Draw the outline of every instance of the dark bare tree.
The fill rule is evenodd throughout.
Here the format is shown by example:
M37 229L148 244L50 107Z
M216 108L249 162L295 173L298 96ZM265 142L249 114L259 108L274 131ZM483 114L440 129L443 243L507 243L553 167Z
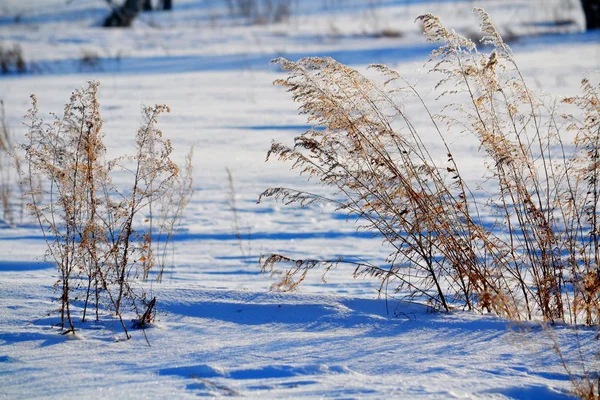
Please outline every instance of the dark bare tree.
M153 11L151 0L126 0L121 6L115 6L111 0L106 1L113 6L113 10L109 16L104 20L103 25L105 27L129 27L141 11ZM172 0L162 0L155 10L172 10Z
M581 0L582 5L586 20L586 30L599 29L600 27L600 0Z

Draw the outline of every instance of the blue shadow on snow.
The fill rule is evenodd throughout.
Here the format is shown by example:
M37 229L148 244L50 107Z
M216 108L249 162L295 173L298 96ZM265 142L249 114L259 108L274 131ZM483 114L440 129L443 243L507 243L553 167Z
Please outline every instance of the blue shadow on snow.
M294 60L306 57L331 57L347 65L365 65L373 63L392 63L396 61L407 61L417 59L426 59L435 46L428 44L418 46L375 48L352 50L337 50L325 52L303 52L271 54L237 54L209 56L203 55L193 55L109 58L100 59L98 70L91 71L82 68L81 59L68 59L57 61L40 61L35 64L35 74L48 75L58 75L84 73L92 73L100 75L111 73L136 74L141 75L146 74L167 73L171 74L180 73L218 71L254 70L277 69L276 65L270 65L272 60L279 57L283 57ZM22 75L11 73L3 76L8 77L18 77Z
M40 61L36 63L33 74L54 75L95 73L100 75L110 73L136 74L141 75L146 74L167 73L172 74L194 72L277 69L276 65L269 65L274 58L283 57L294 60L309 56L320 57L331 57L346 65L367 65L373 63L379 63L390 64L396 62L404 62L414 60L426 61L431 51L437 47L433 44L426 43L419 45L401 47L397 46L348 50L339 50L315 52L301 52L261 54L195 55L141 57L106 58L100 60L98 70L86 70L82 67L80 59L69 59L57 61ZM517 50L526 51L531 48L546 47L563 44L578 43L596 44L600 42L600 30L566 34L551 34L529 37L521 37L510 46ZM7 78L22 76L14 72L3 76ZM269 129L269 127L257 127L257 129Z
M317 239L363 238L372 238L375 236L370 232L361 232L351 231L347 232L331 231L326 231L322 232L282 232L278 233L264 232L252 232L252 234L244 237L245 240L294 240ZM182 241L203 240L230 241L235 241L239 240L238 235L231 233L200 233L176 232L171 239L176 242ZM24 236L2 237L0 241L38 240L44 240L43 235L28 235ZM158 240L159 238L157 234L152 240ZM43 269L41 267L33 269ZM0 270L2 268L0 263Z
M53 268L54 264L46 262L28 261L0 261L0 272L6 272L29 271L42 270L44 269Z

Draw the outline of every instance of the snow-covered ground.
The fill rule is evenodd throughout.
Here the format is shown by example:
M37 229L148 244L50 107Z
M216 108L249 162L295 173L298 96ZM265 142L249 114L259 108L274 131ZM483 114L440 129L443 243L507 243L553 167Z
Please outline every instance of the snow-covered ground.
M91 79L100 81L100 100L109 156L132 152L142 104L168 103L173 112L160 118L160 127L173 142L179 161L194 144L194 195L175 238L175 254L165 282L153 286L159 309L157 326L145 331L151 347L140 330L125 342L117 321L106 316L99 322L85 323L75 339L57 334L55 267L39 261L46 247L38 228L28 220L14 228L0 228L0 398L179 398L201 396L376 398L568 398L571 381L552 346L558 342L575 374L580 374L579 353L592 371L597 371L595 330L560 326L552 330L464 312L430 313L426 306L377 297L378 282L352 278L353 271L340 266L329 273L324 284L317 272L293 295L268 291L275 280L260 273L257 258L268 251L299 257L333 258L341 255L383 263L388 252L379 239L356 231L356 223L329 209L286 207L271 201L255 204L261 191L272 186L312 187L285 164L263 161L273 139L288 143L307 127L287 93L270 83L284 75L268 62L279 55L292 59L310 55L328 55L363 71L369 63L386 63L417 84L428 100L437 97L424 66L433 45L425 43L414 18L425 11L439 15L448 26L471 36L478 30L470 8L481 5L492 15L502 33L515 39L509 43L526 79L550 95L575 95L584 72L600 69L600 33L583 31L583 17L578 1L295 0L290 19L276 24L254 24L229 14L224 0L174 0L174 11L142 14L131 29L106 30L98 26L109 10L102 0L4 0L0 6L0 46L20 45L30 72L0 76L0 95L12 133L19 141L25 132L20 122L30 105L29 94L37 94L42 116L62 110L72 91ZM470 175L480 174L476 144L457 139L453 144L454 156L471 162ZM241 241L237 236L226 167L233 177Z

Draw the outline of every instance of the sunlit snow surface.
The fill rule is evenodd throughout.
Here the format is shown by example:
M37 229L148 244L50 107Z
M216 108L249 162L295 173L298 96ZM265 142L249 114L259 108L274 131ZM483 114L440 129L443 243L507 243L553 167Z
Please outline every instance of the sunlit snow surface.
M59 277L52 265L39 262L46 248L42 236L31 220L12 228L0 228L0 398L178 398L202 396L369 398L568 398L570 379L552 348L558 342L575 375L580 374L579 350L594 372L597 348L594 330L559 326L550 331L535 325L516 325L497 318L458 311L450 314L431 313L426 306L377 297L378 282L352 278L352 268L340 267L330 272L324 284L318 271L294 295L269 292L273 279L260 273L257 258L265 252L278 252L295 257L348 257L382 264L389 250L377 239L357 230L357 223L328 207L300 209L266 201L256 205L259 194L271 185L318 189L284 164L263 161L272 140L288 143L308 127L288 94L270 83L284 75L268 62L274 57L332 56L364 72L367 63L386 63L417 84L426 100L433 102L438 94L424 64L433 45L425 43L414 18L425 11L439 15L448 26L471 36L478 26L469 9L481 5L491 13L502 33L520 36L510 44L523 73L533 87L541 87L550 95L574 95L584 73L600 68L600 32L582 33L583 17L577 1L416 1L318 0L296 1L291 20L273 25L253 25L229 15L224 1L175 0L173 12L143 14L129 30L104 30L98 26L109 10L101 0L42 0L28 1L6 0L0 4L0 45L20 44L27 62L33 62L30 73L0 76L0 95L13 136L21 140L25 132L20 122L29 107L29 94L37 94L42 116L61 111L73 90L92 78L100 81L100 100L109 157L132 151L142 104L168 103L173 112L160 118L160 128L171 138L179 161L194 144L194 197L175 236L176 248L164 282L151 287L158 300L158 322L144 333L133 330L133 339L125 342L117 321L105 316L98 322L85 323L75 339L58 335L54 284ZM454 158L463 161L465 176L476 179L481 175L481 155L470 138L452 138ZM226 168L232 172L242 241L235 235ZM426 120L416 103L404 106L416 125ZM377 38L383 30L398 30L400 37ZM81 61L85 54L96 54L96 63ZM116 182L123 185L127 177L118 175Z

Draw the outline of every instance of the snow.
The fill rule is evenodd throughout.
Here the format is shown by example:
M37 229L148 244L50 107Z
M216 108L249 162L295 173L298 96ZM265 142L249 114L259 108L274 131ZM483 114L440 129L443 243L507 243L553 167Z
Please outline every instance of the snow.
M459 312L450 314L430 313L423 305L389 302L389 315L384 300L319 294L284 294L259 291L206 288L194 282L173 281L159 288L161 307L160 318L155 327L145 330L152 347L147 346L141 332L135 331L130 341L114 343L120 327L109 320L88 323L79 333L81 340L69 340L50 326L57 318L40 315L40 310L51 309L52 289L46 284L30 295L31 285L19 284L25 279L41 279L37 273L4 271L3 314L1 337L5 344L0 365L3 378L2 392L10 398L104 397L139 398L141 394L149 398L240 395L256 398L309 397L354 398L358 397L453 398L566 398L569 388L569 377L558 363L549 339L538 326L513 326L498 318ZM560 326L555 330L565 348L573 351L573 330ZM582 341L590 341L594 331L579 331ZM41 272L47 281L52 277L47 269Z
M423 12L437 13L448 26L466 34L477 30L470 8L481 5L493 16L501 32L519 36L511 45L525 78L551 95L577 93L582 74L600 68L599 32L582 33L583 17L577 1L487 1L297 0L290 21L260 26L229 15L224 1L176 0L173 12L143 14L129 30L103 30L98 24L109 11L101 0L41 0L29 1L5 0L0 6L0 45L20 44L26 61L35 63L31 73L0 76L0 95L13 136L21 140L25 132L20 120L30 106L29 94L36 93L43 114L61 111L71 92L92 78L100 81L100 100L109 156L132 150L142 104L167 103L173 112L160 118L159 126L172 141L179 161L194 144L194 196L175 238L175 252L164 283L151 285L159 309L157 323L125 342L118 321L108 316L82 325L76 336L59 336L55 283L59 276L52 265L40 261L46 245L32 220L0 231L0 398L176 398L236 396L268 398L570 398L571 382L553 347L557 342L575 375L581 374L580 353L590 371L598 371L594 328L516 324L491 316L465 312L433 313L426 305L400 302L393 296L378 298L379 282L352 278L352 269L341 266L329 272L324 284L317 270L295 294L268 291L276 279L259 273L258 256L271 251L298 257L334 258L341 255L383 264L387 251L380 240L356 231L357 223L328 208L297 209L268 201L256 205L259 194L270 186L314 187L282 163L263 161L272 139L288 143L307 127L287 93L271 84L283 74L268 61L281 55L292 59L310 55L328 55L363 71L368 63L387 63L419 86L429 101L437 97L424 64L433 45L424 43L414 17ZM479 175L481 157L472 143L454 138L454 156L470 163L465 175ZM226 168L232 172L241 238L237 239ZM385 28L400 31L399 38L377 37ZM574 24L555 27L547 23L558 17ZM96 54L98 61L90 65L82 61L83 54ZM408 103L406 112L419 109Z

